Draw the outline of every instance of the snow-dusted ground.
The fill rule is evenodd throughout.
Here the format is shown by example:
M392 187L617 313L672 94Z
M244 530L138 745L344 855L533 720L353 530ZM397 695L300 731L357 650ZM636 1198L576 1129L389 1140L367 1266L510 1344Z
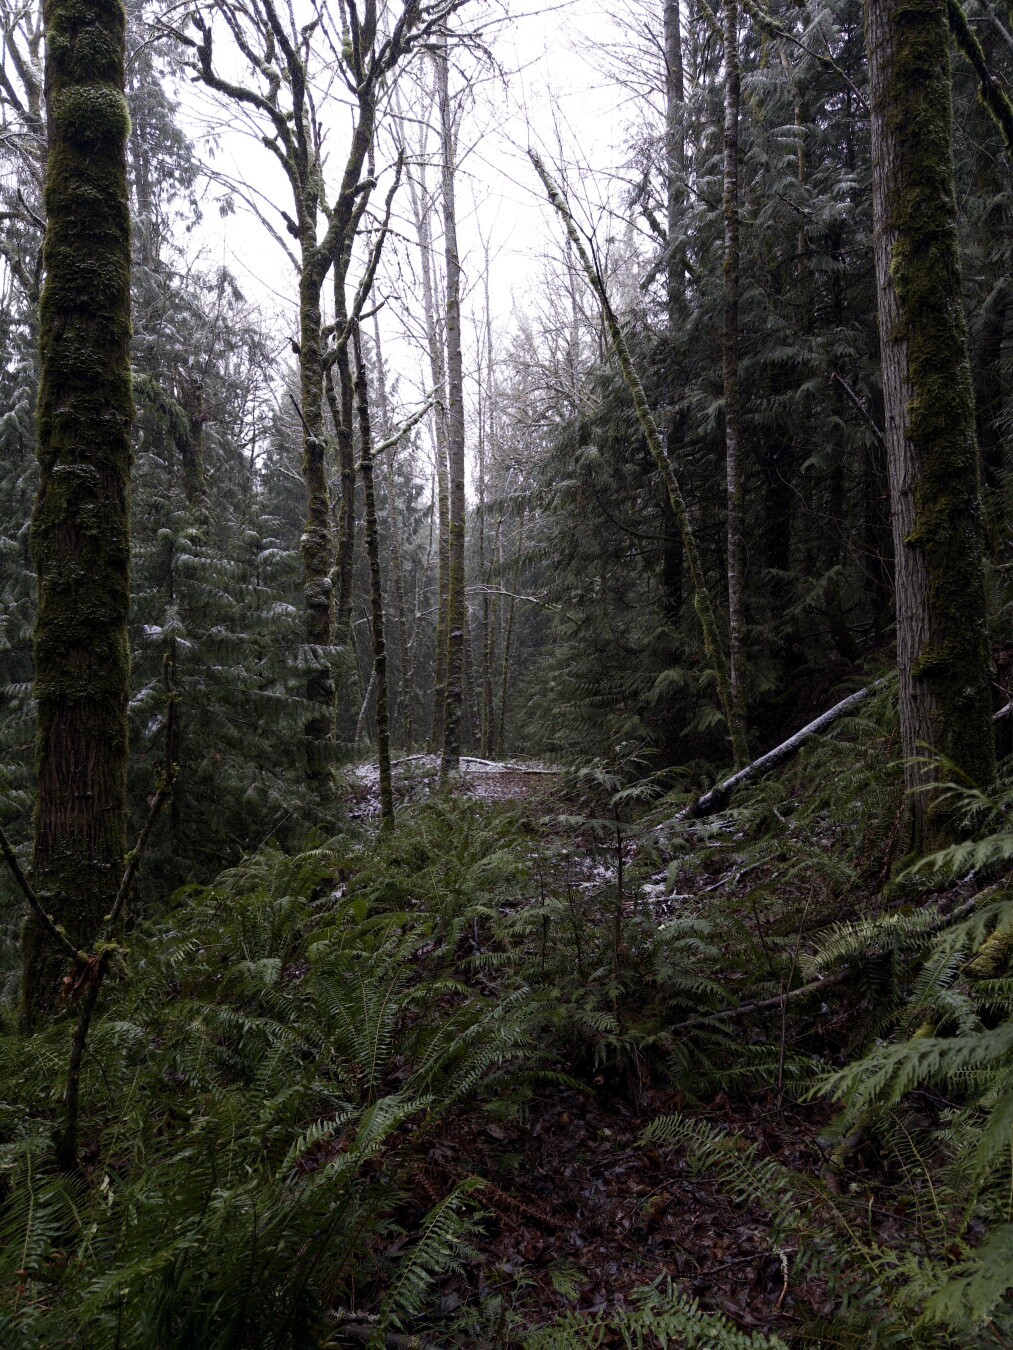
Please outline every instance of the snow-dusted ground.
M453 792L487 802L523 800L551 786L562 770L536 761L495 761L462 755L460 774L453 785ZM398 758L392 762L396 804L421 800L438 789L440 756L422 753ZM568 883L580 894L617 886L615 849L606 847L587 854L575 849L570 865ZM345 770L344 779L348 787L347 814L350 819L373 821L380 817L379 768L375 762L365 762ZM637 887L625 891L626 906L645 905L661 923L678 912L694 895L681 893L672 886L668 873L662 871ZM623 845L624 869L631 869L636 860L637 842L628 838Z
M455 791L480 800L492 801L523 800L558 774L559 770L538 762L491 761L470 756L461 756L461 774L453 786ZM395 796L398 800L415 800L426 795L437 785L440 764L439 755L417 754L392 761ZM350 788L349 816L354 819L368 819L379 815L379 766L371 761L346 770L345 778Z

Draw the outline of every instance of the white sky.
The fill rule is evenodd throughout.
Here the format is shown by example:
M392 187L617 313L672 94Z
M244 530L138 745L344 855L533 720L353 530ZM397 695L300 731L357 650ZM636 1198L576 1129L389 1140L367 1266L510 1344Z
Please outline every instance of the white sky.
M561 140L567 157L584 162L602 177L602 192L609 168L620 160L624 126L630 116L621 91L595 68L586 52L590 35L606 35L616 8L594 0L551 0L545 9L536 0L508 1L511 18L492 27L490 44L506 78L485 78L463 123L458 188L459 226L466 279L474 281L483 239L491 243L493 310L502 314L538 280L543 256L553 248L560 228L549 212L524 152L529 136L553 161ZM226 264L249 296L295 333L295 276L279 245L236 196L236 213L223 219L210 199L199 232L206 261ZM196 131L203 155L209 151L207 131L217 121L212 166L245 186L245 191L281 201L291 213L289 190L272 156L247 133L219 129L233 114L228 105L210 103L207 91L181 87L185 121ZM333 135L333 159L336 165L344 155L339 135ZM465 25L473 12L466 6L459 19ZM595 194L585 175L582 185L592 199ZM221 62L227 58L222 38Z
M609 171L622 162L630 124L646 111L600 69L612 54L607 39L624 35L620 11L630 6L660 25L661 0L477 0L460 11L459 24L467 28L476 13L498 4L500 19L487 30L487 39L503 78L486 73L474 91L461 125L457 184L459 236L462 253L466 402L475 407L476 325L484 305L482 279L485 245L491 254L490 297L497 346L508 337L513 311L527 309L530 298L544 289L545 259L561 253L562 227L547 203L525 152L530 141L550 163L564 162L578 215L584 202L592 219L611 191ZM237 196L235 214L221 218L213 200L223 189L213 186L198 235L206 264L224 265L237 277L247 297L272 318L280 360L291 362L290 341L297 336L296 276L282 248ZM273 156L250 133L237 129L235 110L196 85L180 87L185 122L216 169L237 182L244 194L282 203L291 214L291 192ZM395 418L412 410L429 393L428 366L420 346L406 335L405 313L392 301L380 313L385 362L399 385ZM420 327L421 295L384 277L382 268L373 295L409 290L405 305L416 333ZM395 205L395 226L414 239L405 184ZM333 179L346 154L340 127L329 132ZM393 158L381 126L379 164ZM226 34L215 66L227 71ZM372 203L379 209L387 186L382 179ZM474 434L469 434L469 461L474 466ZM397 251L388 244L386 254L393 267ZM429 175L430 189L438 179L435 163Z

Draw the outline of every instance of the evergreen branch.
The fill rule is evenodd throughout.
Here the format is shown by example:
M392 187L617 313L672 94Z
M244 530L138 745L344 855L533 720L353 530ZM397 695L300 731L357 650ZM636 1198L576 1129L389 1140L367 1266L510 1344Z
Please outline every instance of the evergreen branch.
M736 763L745 763L748 758L747 742L742 718L732 699L728 663L719 639L714 611L693 529L682 491L672 465L664 449L659 431L616 314L610 301L604 279L592 260L565 198L536 151L529 147L528 154L552 205L561 219L587 279L597 298L613 349L632 397L640 426L666 487L673 513L678 523L694 588L694 605L703 630L704 646L716 681Z
M762 26L775 35L791 43L818 62L826 69L831 70L839 76L856 99L865 115L870 115L870 108L865 98L844 70L830 57L815 51L777 22L762 6L758 0L743 0L744 7Z

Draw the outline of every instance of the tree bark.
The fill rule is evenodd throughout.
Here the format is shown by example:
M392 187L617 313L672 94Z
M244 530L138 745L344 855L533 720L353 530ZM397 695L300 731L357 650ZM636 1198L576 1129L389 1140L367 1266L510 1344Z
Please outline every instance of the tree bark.
M507 618L503 642L500 689L500 711L496 741L496 751L501 757L504 752L509 685L511 645L512 641L515 615L516 595L511 593L507 610ZM513 588L515 593L518 588L521 561L523 550L525 518L522 510L518 526Z
M464 653L466 613L465 578L465 444L461 324L461 271L458 245L455 192L455 138L449 91L449 60L446 42L437 50L436 61L441 137L441 171L446 269L446 318L448 406L449 552L447 625L447 674L443 745L440 772L441 783L459 770L464 692Z
M301 411L303 426L303 474L307 493L306 522L301 542L304 576L306 639L312 663L307 678L307 698L310 708L303 727L307 781L322 793L326 793L333 737L334 684L331 673L330 652L334 637L334 608L333 581L334 555L323 419L323 389L324 371L321 325L320 285L315 270L304 265L300 278L300 349L299 364ZM315 215L312 223L305 221L304 257L315 248Z
M682 331L685 302L685 272L682 247L677 245L683 232L686 164L684 122L685 93L680 0L666 0L664 10L664 29L666 64L666 196L667 265L666 270L668 319L667 388L668 413L666 431L666 448L670 462L678 462L684 437L685 418L681 410L683 374L678 337ZM665 527L667 536L663 557L663 581L667 611L673 627L678 623L683 597L683 548L677 530Z
M399 517L394 469L394 444L389 440L383 450L390 535L390 570L399 647L399 666L400 678L398 702L400 713L404 748L411 751L414 737L414 691L407 681L409 658L407 617ZM385 422L385 436L389 436L391 428L378 320L374 317L374 342L378 392L381 414Z
M92 943L120 888L126 847L127 704L129 689L129 502L133 408L130 366L130 220L125 151L129 122L124 91L125 14L121 5L104 0L49 0L46 13L46 102L49 146L45 183L46 228L40 322L40 382L37 411L40 482L32 520L32 549L38 576L38 611L35 633L38 780L34 846L34 888L76 946ZM66 960L35 916L28 917L23 938L23 1020L34 1027L54 1006Z
M981 786L994 778L995 761L990 694L978 453L961 288L953 179L951 70L946 0L869 0L865 17L871 92L874 245L895 562L901 735L910 805L913 848L932 848L952 838L953 826L936 795L925 789L938 775L935 767L917 759L929 748L951 762L941 775L949 779L955 770Z
M437 316L433 282L430 207L426 194L425 161L420 155L419 179L417 184L409 166L406 174L412 211L419 245L421 290L432 385L437 401L433 411L433 437L436 462L437 552L437 613L434 667L434 687L431 740L434 749L442 752L446 694L447 612L449 593L449 486L447 474L447 438L446 367L443 338Z
M746 707L745 672L745 524L741 461L741 410L738 359L739 292L739 142L740 74L737 0L724 0L725 89L723 191L724 255L723 259L724 309L722 364L725 411L727 518L727 576L729 615L729 673L730 695L736 719L743 729L742 744L734 748L738 766L745 762Z
M484 587L488 587L486 544L487 533L486 506L486 482L490 458L495 452L497 426L496 421L495 371L493 348L493 330L489 290L490 259L486 249L484 283L485 297L485 387L482 401L484 416L480 418L478 479L479 497L479 575ZM482 632L480 753L487 757L492 755L494 719L493 669L497 618L495 602L485 588L482 599ZM497 523L494 544L494 550L499 540L501 520Z
M366 548L369 562L373 657L373 672L376 678L376 716L382 828L390 829L394 822L389 730L387 664L378 525L373 474L372 441L367 378L363 359L360 329L357 323L353 331L355 362L355 395L360 438L360 468L364 488Z

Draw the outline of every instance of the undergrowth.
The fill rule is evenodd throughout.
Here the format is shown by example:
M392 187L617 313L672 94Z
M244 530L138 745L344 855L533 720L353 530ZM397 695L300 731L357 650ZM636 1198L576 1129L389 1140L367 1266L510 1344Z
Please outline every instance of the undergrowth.
M1013 849L1005 823L1009 795L960 797L975 837L887 885L901 799L886 708L875 705L715 818L658 829L677 803L611 769L572 780L551 814L444 798L403 810L391 835L331 840L292 857L266 847L207 887L186 887L134 930L101 1005L84 1065L81 1172L66 1177L51 1162L72 1026L66 1015L30 1039L18 1032L13 997L4 1006L0 1060L0 1343L5 1346L274 1347L383 1343L396 1331L423 1334L432 1345L781 1347L1004 1345L1013 1335L1007 1291L1013 1286L1013 900L1004 881ZM502 1194L462 1155L452 1186L426 1182L426 1157L444 1131L474 1116L522 1130L557 1092L582 1093L642 1122L631 1151L656 1154L673 1174L704 1179L762 1227L778 1279L762 1325L742 1329L661 1268L635 1298L588 1306L580 1272L552 1271L555 1311L517 1291L443 1301L452 1277L482 1290L488 1238ZM772 1157L767 1138L790 1133L787 1112L812 1114L813 1149Z

